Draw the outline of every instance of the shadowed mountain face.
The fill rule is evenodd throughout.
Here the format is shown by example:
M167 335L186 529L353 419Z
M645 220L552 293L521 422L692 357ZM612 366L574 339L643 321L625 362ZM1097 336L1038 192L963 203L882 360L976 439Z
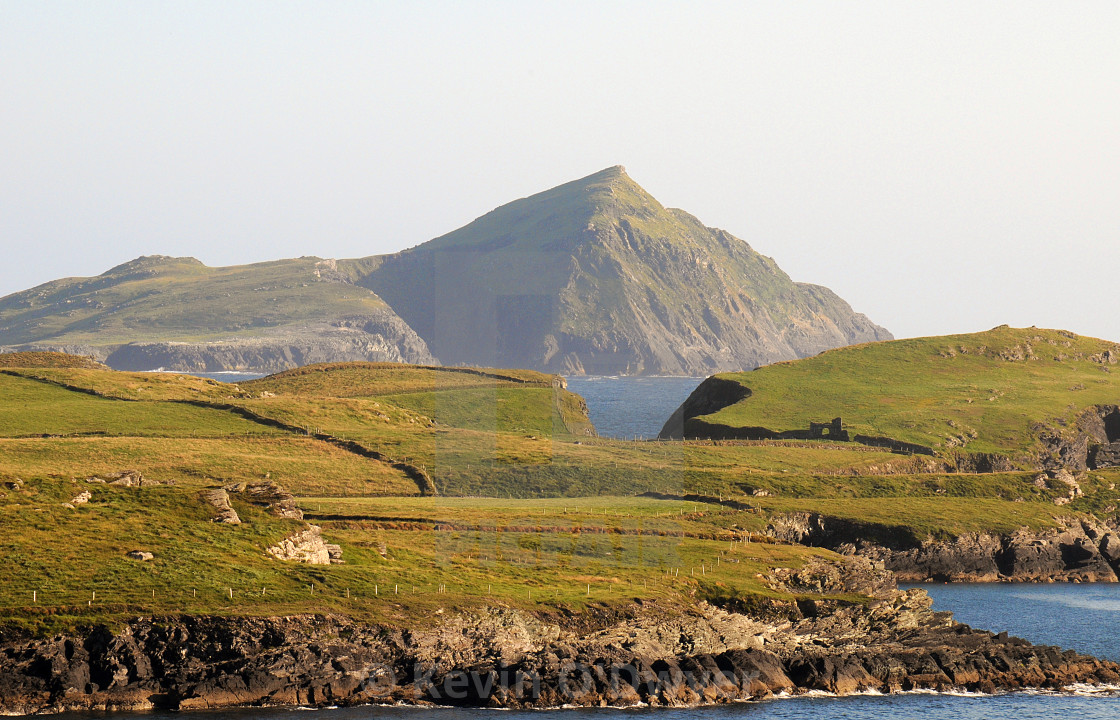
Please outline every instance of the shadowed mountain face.
M747 243L721 230L709 228L688 213L664 207L625 174L623 167L615 167L501 207L460 229L412 249L393 255L356 261L350 266L359 283L377 292L422 337L442 363L529 368L568 374L707 374L717 371L747 369L849 344L893 338L825 287L793 282L772 260L753 251Z

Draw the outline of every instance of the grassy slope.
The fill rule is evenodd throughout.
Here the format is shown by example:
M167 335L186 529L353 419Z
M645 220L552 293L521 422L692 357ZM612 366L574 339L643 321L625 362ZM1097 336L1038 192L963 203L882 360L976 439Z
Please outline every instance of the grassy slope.
M7 353L0 353L0 368L31 368L35 367L46 368L81 368L107 370L106 366L90 358L86 357L49 352L11 352Z
M0 344L43 342L104 346L135 341L191 341L212 340L230 336L249 337L277 328L309 324L336 317L357 315L386 309L385 303L367 289L318 277L317 258L302 258L240 266L210 268L191 258L169 258L157 256L140 258L93 278L61 279L0 299Z
M272 435L276 431L220 411L177 403L129 402L77 393L61 387L11 375L0 375L0 392L9 411L0 414L0 437L26 437L40 435L87 435L159 437L223 437L245 435Z
M267 476L296 493L347 495L383 495L411 496L419 493L415 482L384 463L371 462L325 443L309 438L270 436L220 438L176 438L172 445L166 437L97 437L13 439L0 437L0 477L38 477L81 478L127 469L139 469L148 477L162 481L170 480L187 487L233 482L251 482Z
M0 432L0 523L20 529L0 538L0 606L9 622L43 629L137 614L188 613L292 614L328 608L361 617L409 623L439 607L558 606L570 609L639 597L683 605L694 591L732 593L770 593L756 575L775 564L798 564L818 550L728 545L729 526L763 522L753 514L731 511L708 513L693 503L607 497L564 500L576 513L547 502L402 497L410 488L361 481L363 466L379 466L323 442L255 424L221 408L235 404L268 411L270 403L307 403L306 418L338 403L380 402L392 425L419 435L417 413L377 399L382 391L415 396L439 369L340 366L338 376L294 374L315 385L275 378L239 387L184 377L36 367L0 375L3 425ZM309 498L303 503L331 540L343 545L347 564L324 568L270 560L262 549L303 526L232 498L244 523L232 527L208 522L213 512L197 498L198 489L238 479L258 479L266 473ZM471 374L455 374L469 400L490 384L498 399L521 391L531 406L552 390L550 377L519 373L519 383ZM443 533L428 525L414 528L371 522L367 516L401 513L465 519L487 530ZM149 479L174 480L176 485L134 488L85 483L86 476L126 467L141 469ZM130 549L154 552L157 559L145 564L124 558ZM62 506L85 489L93 494L92 500L73 509ZM323 398L332 387L349 399ZM519 426L539 423L535 409ZM213 401L213 409L180 402ZM669 568L681 568L679 576L668 578ZM630 534L597 532L619 528Z
M42 629L139 613L198 612L270 614L332 610L393 623L414 623L441 607L563 607L646 598L677 606L697 596L771 594L757 574L821 553L807 548L726 542L737 534L764 530L769 512L812 511L906 527L919 536L1046 526L1076 512L1114 512L1120 472L1094 473L1082 483L1087 496L1062 509L1052 504L1054 492L1034 487L1031 474L956 475L872 474L909 459L858 446L820 443L633 443L568 434L565 425L579 423L548 375L503 372L501 377L395 365L346 364L299 370L236 386L180 376L47 367L6 370L0 395L0 523L19 530L0 537L0 607L9 621ZM243 525L213 525L197 491L233 480L248 481L267 475L299 495L309 519L344 548L345 566L313 567L270 560L262 549L303 526L233 499ZM426 465L443 493L487 493L491 498L416 497L416 485L397 470L306 435L260 425L229 411L230 406L335 435ZM670 499L627 497L643 491L720 494L756 504L761 513ZM135 467L151 479L176 481L174 486L126 488L84 483L84 476ZM92 501L71 511L61 505L88 488ZM156 553L151 564L124 559L132 548ZM477 427L480 418L492 411L494 424ZM541 499L545 495L601 495ZM40 437L63 428L62 437Z
M1037 422L1067 423L1089 405L1120 403L1120 369L1100 360L1104 351L1119 352L1116 344L1058 331L1001 327L985 333L895 341L837 349L806 360L776 364L748 373L721 374L750 388L752 395L701 420L735 427L760 426L775 430L806 429L810 421L825 421L840 415L850 432L885 436L942 449L953 448L952 437L964 436L969 452L1021 452L1032 446L1031 425Z
M707 522L686 503L644 500L641 511L662 514L659 529L701 531L712 539L579 531L581 519L569 515L566 529L525 527L525 512L502 501L472 500L465 508L473 522L488 525L486 530L442 531L430 526L403 529L359 519L323 521L324 532L343 547L346 564L326 567L283 563L267 558L260 549L299 528L299 522L280 520L234 499L243 523L234 527L209 523L206 508L176 488L123 488L96 486L94 500L72 511L60 506L75 487L70 481L41 480L0 500L0 517L7 526L22 529L0 539L0 553L9 560L0 566L0 607L9 622L42 629L137 614L190 613L286 614L327 610L390 623L423 623L438 608L522 607L579 609L586 605L654 598L671 605L687 604L693 591L713 592L718 581L724 593L774 595L756 576L774 566L796 566L810 556L828 552L784 546L730 544L719 538L733 516L718 513ZM634 502L607 498L574 501L591 527L615 527L631 520ZM144 564L124 558L132 548L154 552L155 560ZM311 499L303 504L312 510L322 504ZM386 500L385 508L399 507L399 500ZM681 569L678 577L666 577L672 567ZM552 527L552 518L535 517ZM670 517L683 518L676 529ZM439 501L454 510L455 501Z

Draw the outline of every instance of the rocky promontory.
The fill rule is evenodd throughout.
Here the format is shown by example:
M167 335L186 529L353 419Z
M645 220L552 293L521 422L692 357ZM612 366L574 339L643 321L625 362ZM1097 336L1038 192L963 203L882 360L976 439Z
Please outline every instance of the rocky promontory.
M702 602L684 610L651 602L595 606L575 614L556 609L532 612L506 607L437 613L420 627L361 622L333 615L255 618L198 616L136 618L116 629L100 625L41 639L9 630L0 634L0 712L18 714L83 710L200 709L238 706L349 705L361 703L402 703L524 708L612 705L691 706L815 690L843 694L865 690L960 689L987 692L1034 687L1057 689L1077 683L1099 684L1120 682L1120 665L975 629L934 611L924 590L896 591L889 574L854 559L846 565L816 563L797 571L775 570L768 582L792 598L717 606ZM867 602L836 600L834 594L857 589L872 593Z

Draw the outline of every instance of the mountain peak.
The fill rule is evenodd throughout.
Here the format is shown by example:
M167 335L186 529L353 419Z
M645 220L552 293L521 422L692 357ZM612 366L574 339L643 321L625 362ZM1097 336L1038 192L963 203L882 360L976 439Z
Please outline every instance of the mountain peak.
M504 367L527 367L572 374L706 374L718 370L741 369L812 354L841 345L890 338L890 334L850 308L847 303L825 288L795 283L773 262L728 233L710 228L686 212L667 209L617 165L501 206L459 229L384 260L358 282L387 300L445 362Z
M551 190L560 190L564 188L580 188L592 192L598 190L609 192L620 187L628 187L647 196L649 194L629 176L623 165L615 165L584 177L557 187ZM553 191L546 191L531 197L543 195Z
M621 165L616 165L604 169L576 181L578 183L582 182L610 180L620 178L628 178L625 167Z
M617 165L500 206L463 227L427 242L406 252L454 249L490 249L505 248L522 251L554 250L572 247L590 238L584 233L590 227L602 225L604 219L623 217L633 213L663 212L664 208L629 176L622 165Z

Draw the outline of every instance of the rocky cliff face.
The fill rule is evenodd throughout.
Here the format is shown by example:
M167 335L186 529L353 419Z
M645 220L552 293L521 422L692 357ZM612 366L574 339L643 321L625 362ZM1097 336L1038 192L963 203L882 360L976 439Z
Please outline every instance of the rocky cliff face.
M1088 469L1120 466L1120 405L1094 405L1081 412L1072 424L1067 423L1064 427L1037 421L1032 428L1039 441L1034 460L1037 466L1052 472L1064 471L1080 475Z
M821 565L774 573L772 585L810 595L799 602L761 601L746 615L701 603L689 611L649 604L594 609L573 616L502 609L448 614L426 626L408 629L355 623L342 617L233 618L207 617L137 618L115 632L105 627L40 639L7 632L0 634L0 711L13 714L99 709L130 710L157 708L195 709L253 705L339 705L376 702L546 708L564 705L697 705L767 697L775 693L818 690L841 694L867 690L1057 688L1076 683L1113 683L1120 679L1118 665L958 625L945 613L932 613L930 599L921 591L897 592L888 578L863 562L844 566ZM871 605L811 599L812 594L855 590L877 594Z
M903 582L991 582L1004 581L1027 582L1116 582L1120 573L1120 529L1116 525L1086 519L1066 521L1056 528L1033 531L1025 528L1009 534L968 533L949 540L918 538L907 530L807 513L790 513L773 518L768 531L776 537L791 542L832 549L843 554L853 554L882 563Z
M138 342L101 350L106 364L118 370L149 370L159 368L178 371L199 372L233 371L271 373L315 363L359 361L380 362L400 362L428 365L437 365L439 361L429 353L424 342L396 315L386 311L372 316L349 318L302 328L290 328L261 337L247 337L209 342Z
M725 231L707 227L686 212L666 208L628 177L619 166L500 207L458 230L407 251L365 261L358 283L376 291L422 336L443 363L528 368L564 374L699 374L756 367L762 364L810 355L836 346L891 338L887 333L826 288L793 282L775 263Z

